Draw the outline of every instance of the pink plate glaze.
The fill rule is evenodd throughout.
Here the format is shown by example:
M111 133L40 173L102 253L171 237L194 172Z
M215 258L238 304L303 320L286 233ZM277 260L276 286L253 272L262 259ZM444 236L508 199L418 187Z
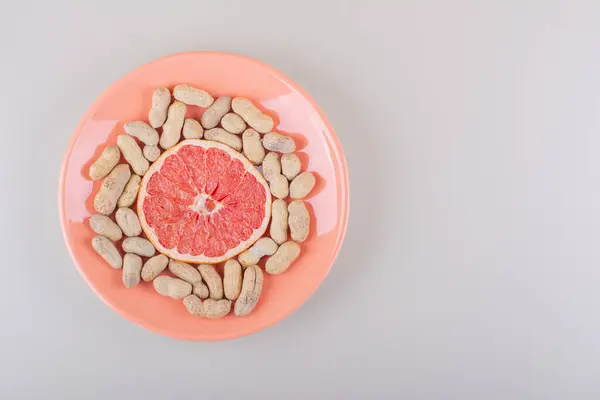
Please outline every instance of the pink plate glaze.
M279 321L301 306L314 292L327 275L340 249L347 226L349 199L347 170L343 152L333 129L316 103L302 88L274 68L244 56L217 52L188 52L160 58L132 71L105 90L82 118L68 145L59 181L59 211L65 241L76 265L87 282L103 300L122 316L139 325L155 332L176 338L208 341L229 339L253 333ZM191 316L180 301L156 294L151 283L143 282L131 289L126 289L121 280L121 271L112 269L92 250L91 241L95 235L87 221L93 211L93 199L102 181L92 182L88 174L89 167L107 145L115 144L125 122L137 120L147 121L153 90L158 87L172 88L181 82L204 89L216 97L223 95L248 97L274 118L276 131L292 136L297 144L297 153L303 162L302 169L314 172L318 183L306 200L311 214L311 234L302 245L302 253L288 271L278 276L265 275L262 295L256 309L247 317L236 317L232 314L216 321ZM188 107L187 117L199 119L204 110L196 107ZM264 266L264 257L259 265Z

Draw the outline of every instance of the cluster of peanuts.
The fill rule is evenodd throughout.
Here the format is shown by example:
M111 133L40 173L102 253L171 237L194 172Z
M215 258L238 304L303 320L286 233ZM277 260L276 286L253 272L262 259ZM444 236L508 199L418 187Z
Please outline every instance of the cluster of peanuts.
M154 91L147 123L142 121L129 122L124 125L125 134L117 136L117 145L107 147L89 169L90 178L94 180L104 179L94 201L95 214L89 218L90 227L98 235L92 239L92 247L111 267L122 270L122 282L128 288L138 285L140 281L151 282L158 294L181 300L192 315L209 318L218 318L229 314L233 305L235 316L248 315L257 304L262 290L263 272L257 264L263 256L268 256L264 267L267 273L275 275L285 272L301 253L300 243L306 241L310 228L310 216L303 199L311 192L315 184L315 176L309 172L301 172L301 161L295 153L296 145L292 138L273 131L273 119L258 108L247 98L222 96L215 99L206 91L187 85L177 85L173 90L173 103L169 89L160 87ZM130 208L136 200L141 180L152 162L158 159L162 151L171 148L180 142L182 136L186 139L201 139L220 142L243 154L253 164L259 168L269 185L273 197L269 235L260 239L235 259L228 260L224 265L222 279L214 265L202 264L195 266L158 254L152 243L141 236L142 229L137 213ZM185 117L188 105L206 108L200 121ZM122 257L115 243L121 241ZM166 270L176 277L161 275ZM119 164L122 155L127 163Z

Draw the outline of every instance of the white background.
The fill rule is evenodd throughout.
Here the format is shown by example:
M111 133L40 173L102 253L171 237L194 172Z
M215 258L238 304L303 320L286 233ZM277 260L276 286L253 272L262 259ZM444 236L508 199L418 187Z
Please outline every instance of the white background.
M1 159L2 282L0 292L0 398L105 399L201 398L206 399L598 399L600 395L600 112L600 4L596 1L465 1L168 1L160 2L55 0L47 3L11 2L0 23L1 137L4 149ZM81 116L105 87L137 66L167 54L203 48L242 53L269 63L294 79L317 100L336 129L348 159L351 188L351 215L347 239L333 270L316 294L298 311L275 326L249 337L220 343L193 343L157 336L121 318L102 303L84 283L68 255L60 232L56 196L59 171L65 147Z

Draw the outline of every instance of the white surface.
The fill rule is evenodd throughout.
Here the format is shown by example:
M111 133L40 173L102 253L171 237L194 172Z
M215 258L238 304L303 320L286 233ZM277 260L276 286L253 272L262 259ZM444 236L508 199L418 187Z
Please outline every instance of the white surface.
M3 94L0 100L4 151L1 163L3 280L0 303L0 398L89 399L220 398L269 399L597 399L600 395L599 239L600 213L600 31L598 2L552 1L323 1L288 3L276 1L202 2L80 2L57 0L43 4L11 3L12 11L4 10L1 32ZM249 337L221 343L193 343L174 340L145 331L115 314L94 295L73 267L61 237L56 208L57 180L65 146L81 115L107 85L135 67L162 55L196 49L214 49L243 53L274 65L302 85L321 104L339 135L349 163L352 196L349 232L339 259L323 286L300 310L276 326Z

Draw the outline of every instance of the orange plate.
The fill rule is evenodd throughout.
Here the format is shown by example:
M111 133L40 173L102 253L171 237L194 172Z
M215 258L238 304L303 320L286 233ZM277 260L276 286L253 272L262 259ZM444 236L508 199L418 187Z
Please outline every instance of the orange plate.
M223 340L250 334L281 320L305 302L323 281L340 249L346 229L348 212L348 178L344 155L333 129L318 106L302 88L274 68L244 56L215 52L188 52L160 58L134 70L110 86L94 103L78 125L67 148L59 183L59 211L66 244L81 274L98 295L119 314L141 326L161 334L188 340ZM121 282L121 273L109 267L91 248L93 233L86 219L93 213L93 198L101 183L90 181L87 169L107 145L116 143L117 136L123 133L123 124L128 121L147 120L153 90L158 87L171 87L184 82L205 89L214 96L228 95L248 97L274 117L276 130L294 137L302 163L302 169L314 172L317 177L317 185L307 200L311 214L311 234L303 244L301 256L283 275L275 276L266 275L262 294L256 309L247 317L228 316L218 320L201 319L188 314L182 302L158 295L150 284L144 282L132 289L126 289ZM199 119L203 109L188 106L187 117Z

